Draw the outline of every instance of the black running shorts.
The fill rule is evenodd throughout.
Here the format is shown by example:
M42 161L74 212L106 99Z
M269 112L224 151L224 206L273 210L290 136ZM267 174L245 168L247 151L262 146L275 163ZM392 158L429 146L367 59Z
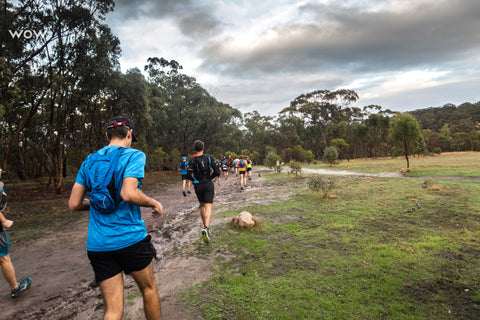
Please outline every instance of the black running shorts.
M88 257L95 273L95 278L98 283L114 276L122 272L129 274L132 272L142 270L147 267L154 258L156 258L156 250L151 242L151 237L149 234L145 239L131 246L121 249L113 251L99 252L87 251Z
M214 193L214 186L213 181L209 180L207 181L208 182L195 184L194 187L198 200L201 203L213 203Z
M9 246L8 237L6 232L0 224L0 257L2 257L9 254Z

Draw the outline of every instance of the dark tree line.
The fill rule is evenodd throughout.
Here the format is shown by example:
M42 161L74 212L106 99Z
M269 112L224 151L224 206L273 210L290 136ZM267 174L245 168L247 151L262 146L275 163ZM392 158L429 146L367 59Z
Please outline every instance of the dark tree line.
M423 129L413 144L410 140L408 150L400 144L402 133L392 131L392 120L399 114L375 105L360 108L352 106L358 99L357 93L349 89L318 90L300 95L275 116L262 116L256 111L244 114L227 104L218 101L192 77L181 73L182 67L177 61L154 57L148 59L143 69L146 76L137 67L122 74L118 61L121 51L119 40L103 22L106 15L114 9L114 0L75 0L17 1L13 3L3 0L0 4L0 140L2 144L1 165L16 177L23 179L49 177L57 192L62 192L63 177L67 174L74 175L85 157L105 144L105 124L112 116L121 114L130 117L135 124L139 141L135 147L147 153L147 170L171 170L178 166L179 156L191 154L193 141L200 138L206 142L207 152L218 158L228 154L248 154L258 165L269 159L308 161L321 160L327 147L335 147L341 159L348 159L459 150L479 150L479 103L412 111Z

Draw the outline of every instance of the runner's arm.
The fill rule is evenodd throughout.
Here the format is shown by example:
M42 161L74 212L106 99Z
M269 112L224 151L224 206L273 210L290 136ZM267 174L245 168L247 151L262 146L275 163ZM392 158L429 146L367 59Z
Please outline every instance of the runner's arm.
M0 211L0 221L3 226L7 228L11 227L13 225L13 221L11 220L6 219L2 213Z
M90 208L90 204L89 200L85 198L86 192L86 187L76 182L73 187L71 193L69 200L68 206L71 211L88 211Z
M160 202L148 196L141 190L137 188L138 184L138 179L133 177L128 177L123 180L122 188L120 194L121 198L125 201L139 206L150 207L154 209L153 216L157 217L162 214L163 208Z

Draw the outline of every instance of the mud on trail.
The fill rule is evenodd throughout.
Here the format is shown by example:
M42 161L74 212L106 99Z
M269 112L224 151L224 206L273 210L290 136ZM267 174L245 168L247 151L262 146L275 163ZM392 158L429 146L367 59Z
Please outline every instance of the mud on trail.
M9 297L10 288L5 280L0 280L0 319L101 319L103 314L103 303L99 289L93 280L94 276L86 254L86 243L88 220L88 213L84 217L61 232L47 232L37 239L11 243L10 254L16 270L17 280L30 275L32 279L32 287L16 300ZM144 191L161 202L164 208L164 214L159 218L154 219L150 216L151 210L147 208L142 208L142 215L157 251L158 260L154 261L154 272L161 300L163 319L194 319L199 317L186 308L179 300L179 294L188 287L206 281L210 276L215 257L198 250L198 246L204 246L201 237L202 224L198 207L199 205L192 186L192 193L184 197L180 182L161 187L161 177L153 174L146 177ZM214 247L215 225L229 223L224 219L215 219L215 213L226 210L237 209L239 213L245 206L255 204L266 204L283 200L288 194L278 192L279 184L263 180L258 174L270 171L265 169L261 170L255 168L249 186L241 193L238 178L232 175L226 180L222 179L220 185L215 183L215 195L211 225L212 241L209 245ZM130 276L125 276L124 319L144 319L142 298L134 281ZM65 214L69 214L66 206L69 192L65 192Z

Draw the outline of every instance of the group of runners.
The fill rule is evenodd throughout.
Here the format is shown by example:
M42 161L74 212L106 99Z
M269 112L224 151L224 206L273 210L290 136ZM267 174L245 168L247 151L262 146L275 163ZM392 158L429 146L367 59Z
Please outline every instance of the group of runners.
M221 173L224 179L227 180L229 175L235 174L236 177L240 176L240 188L242 191L246 187L248 187L247 182L252 180L252 170L253 164L251 160L248 155L245 156L241 155L235 159L230 156L225 156L221 159L215 159L214 163ZM185 197L187 194L191 194L191 184L190 179L188 174L191 169L187 160L186 156L183 156L179 164L178 169L181 173L182 177L182 192ZM221 182L220 176L216 177L216 181L220 184ZM192 156L195 157L196 153Z
M182 177L182 192L184 197L191 193L191 184L193 183L195 192L200 205L200 213L203 224L202 235L203 240L206 244L210 242L210 224L212 213L212 208L215 191L214 181L216 178L219 185L220 183L220 177L223 173L224 180L228 179L228 174L234 174L240 177L240 187L242 191L247 185L247 179L251 181L252 161L247 157L240 156L236 159L226 156L221 160L214 160L214 158L204 153L204 143L199 140L195 140L194 145L195 154L189 162L184 155L179 164L178 169L181 173Z

